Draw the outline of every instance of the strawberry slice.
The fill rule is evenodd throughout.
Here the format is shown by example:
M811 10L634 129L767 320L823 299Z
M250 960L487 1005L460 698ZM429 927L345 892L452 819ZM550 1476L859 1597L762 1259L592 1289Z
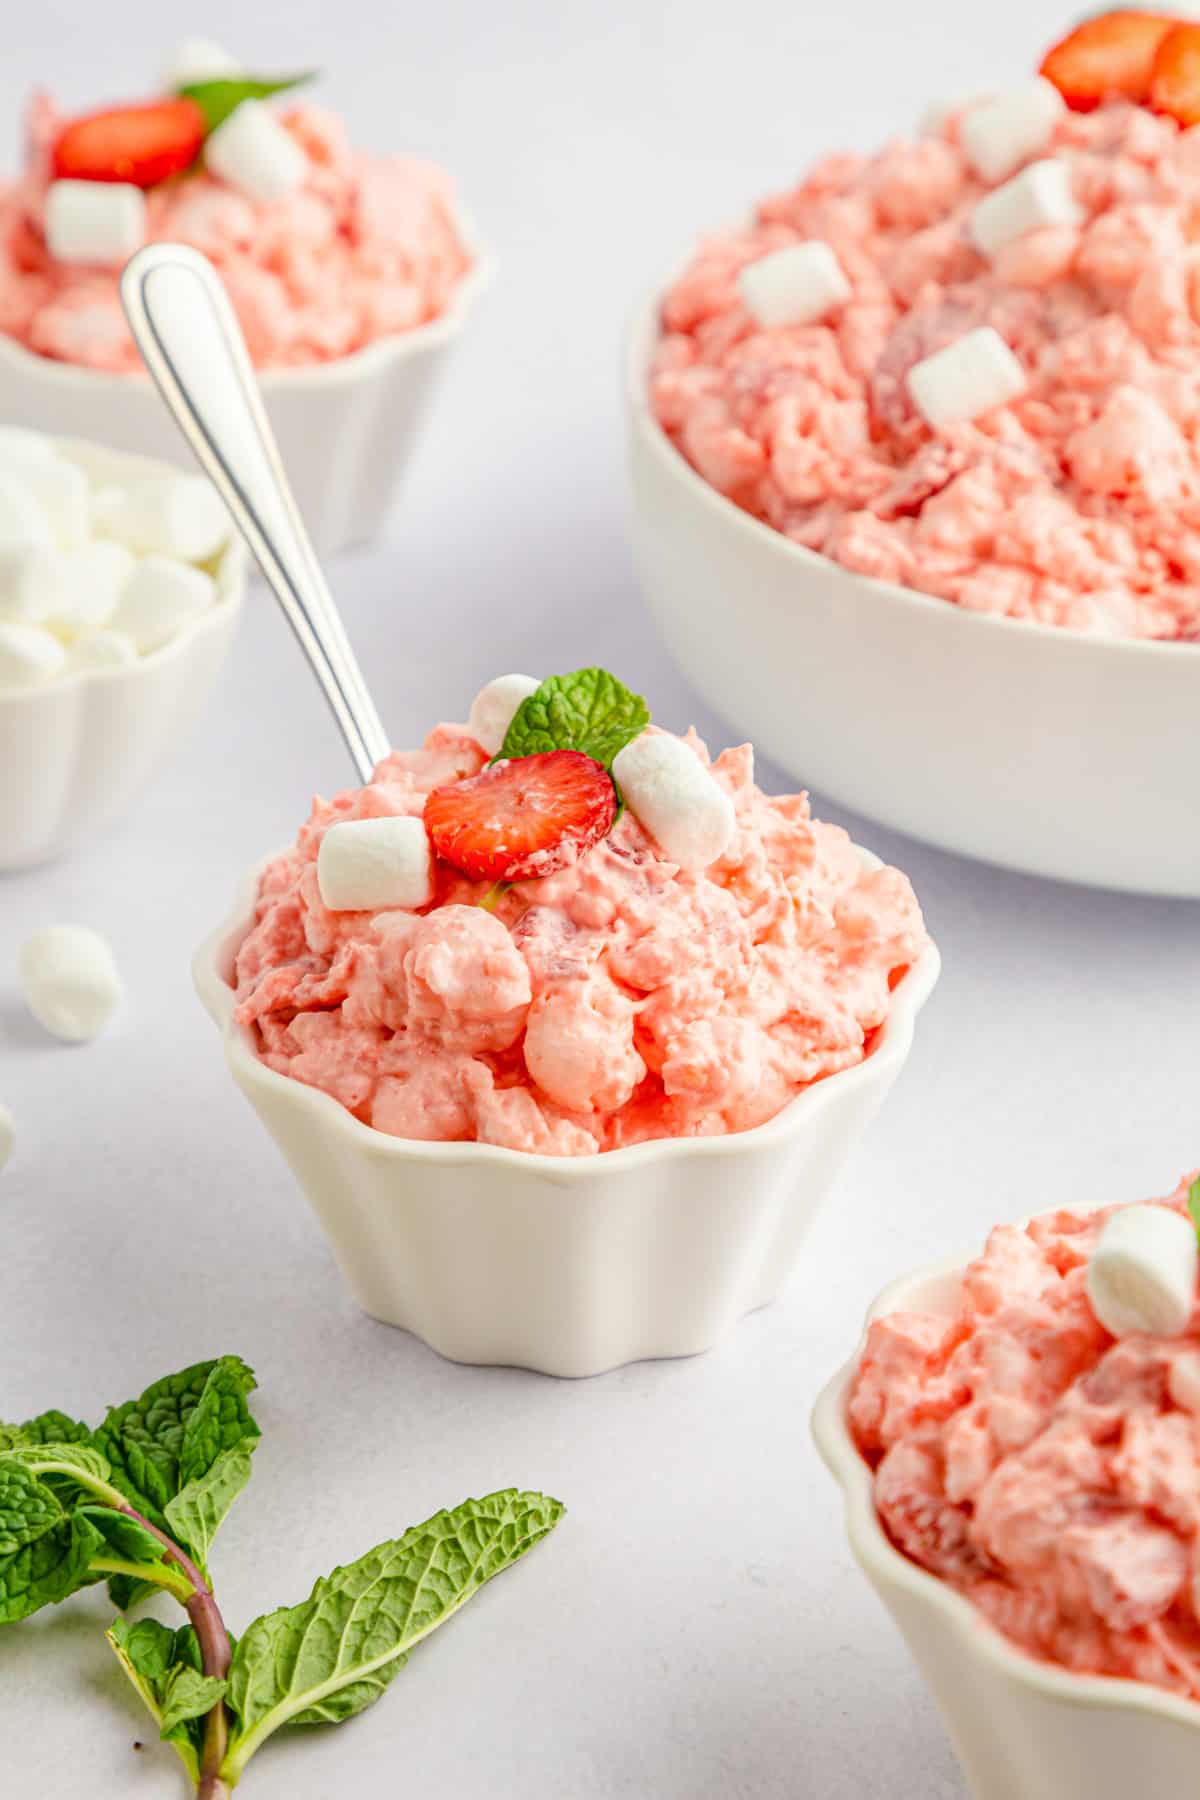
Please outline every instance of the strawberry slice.
M475 880L512 881L541 878L572 865L611 830L617 809L613 781L600 763L581 752L563 749L497 763L474 776L435 790L426 799L424 817L436 854Z
M1120 97L1139 102L1148 98L1157 50L1179 21L1177 17L1132 10L1118 10L1087 19L1046 54L1039 72L1058 88L1072 110L1090 111L1105 100Z
M1178 24L1168 33L1159 46L1155 59L1149 93L1150 104L1157 110L1173 117L1185 128L1200 123L1200 24Z
M200 152L207 130L205 115L194 99L179 98L104 110L69 121L56 140L52 153L54 176L104 182L125 182L147 189L190 167Z

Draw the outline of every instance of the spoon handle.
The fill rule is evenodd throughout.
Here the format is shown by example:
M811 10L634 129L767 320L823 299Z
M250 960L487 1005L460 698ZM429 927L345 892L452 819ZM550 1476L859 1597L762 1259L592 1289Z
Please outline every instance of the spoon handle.
M174 243L152 243L136 254L122 272L121 296L132 334L173 419L226 504L310 662L345 739L361 780L366 782L390 746L290 490L234 310L211 263L196 251Z

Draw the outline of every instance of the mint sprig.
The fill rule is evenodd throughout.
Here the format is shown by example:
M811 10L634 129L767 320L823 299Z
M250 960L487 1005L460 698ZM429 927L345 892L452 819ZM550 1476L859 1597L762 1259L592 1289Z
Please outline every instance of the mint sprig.
M269 98L313 80L316 72L311 70L279 78L232 77L185 85L177 90L180 96L194 101L202 111L210 134L245 101Z
M650 710L644 698L632 691L602 667L589 667L568 674L552 676L522 703L511 722L496 761L567 749L582 751L610 771L615 756L650 723Z
M564 1508L546 1495L507 1490L438 1514L319 1581L306 1601L259 1617L238 1641L227 1630L205 1567L215 1533L251 1473L251 1457L260 1433L246 1406L254 1375L238 1357L223 1357L164 1378L109 1414L95 1431L63 1413L49 1411L22 1425L0 1425L0 1625L16 1622L105 1578L119 1606L158 1587L181 1603L189 1621L175 1631L153 1620L117 1620L107 1634L112 1649L166 1741L177 1751L199 1800L226 1800L263 1743L284 1726L336 1723L353 1717L379 1697L419 1642L459 1610L483 1584L518 1560L558 1524Z

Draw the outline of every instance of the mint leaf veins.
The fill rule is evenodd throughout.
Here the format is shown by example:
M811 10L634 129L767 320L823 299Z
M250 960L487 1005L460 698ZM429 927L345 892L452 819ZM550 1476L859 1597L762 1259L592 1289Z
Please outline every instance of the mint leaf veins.
M550 677L522 703L511 723L496 761L567 749L581 751L609 770L617 753L643 731L651 719L647 702L604 669L593 667Z

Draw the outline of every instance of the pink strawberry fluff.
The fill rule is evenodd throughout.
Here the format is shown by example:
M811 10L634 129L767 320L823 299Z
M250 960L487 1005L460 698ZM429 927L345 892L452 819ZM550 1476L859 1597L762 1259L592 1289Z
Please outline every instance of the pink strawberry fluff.
M702 477L721 493L792 540L862 575L906 586L975 611L1110 636L1195 641L1200 634L1200 133L1124 102L1087 114L1066 113L1042 156L1066 159L1082 216L1078 228L1041 228L1009 242L990 261L973 245L967 221L989 186L972 172L958 143L959 112L937 134L889 143L877 156L832 155L790 190L761 202L750 225L708 239L666 295L650 387L657 420ZM1029 385L1015 401L934 434L915 410L905 380L914 364L979 326L991 325L1017 354ZM760 328L739 298L738 271L766 253L811 238L833 247L853 292L817 325Z
M406 157L369 155L351 148L339 117L315 106L298 105L280 111L281 122L307 155L309 169L304 183L277 201L257 204L202 171L187 173L148 191L148 237L188 243L214 261L230 294L256 366L274 368L325 363L435 319L445 311L471 260L456 226L452 184L438 168ZM98 370L135 371L142 366L120 308L116 270L64 265L47 251L41 224L51 148L64 120L48 97L39 94L30 111L28 169L20 178L0 185L0 332L40 355Z
M390 754L368 785L316 803L293 848L272 860L259 880L253 923L236 957L237 1016L270 1069L326 1091L368 1126L401 1138L485 1143L562 1156L588 1155L651 1139L719 1135L764 1123L808 1085L862 1061L889 1012L892 988L927 943L919 910L907 879L893 868L868 869L843 830L811 819L806 795L768 797L754 784L751 747L726 750L710 767L736 807L736 835L721 860L696 873L667 862L629 811L606 838L563 872L513 885L489 911L490 889L438 862L435 897L422 911L330 912L321 902L315 863L323 833L338 820L422 814L429 791L479 772L487 756L463 726L442 725L415 751ZM685 742L706 765L705 746L690 732Z
M1032 1655L1077 1672L1128 1677L1200 1699L1200 1315L1178 1339L1137 1336L1114 1340L1092 1313L1085 1286L1087 1261L1110 1209L1082 1216L1064 1210L993 1231L983 1255L966 1268L957 1317L898 1311L872 1323L848 1410L852 1432L874 1471L875 1502L882 1522L900 1551L971 1600L999 1631ZM1186 1214L1187 1180L1161 1204Z

